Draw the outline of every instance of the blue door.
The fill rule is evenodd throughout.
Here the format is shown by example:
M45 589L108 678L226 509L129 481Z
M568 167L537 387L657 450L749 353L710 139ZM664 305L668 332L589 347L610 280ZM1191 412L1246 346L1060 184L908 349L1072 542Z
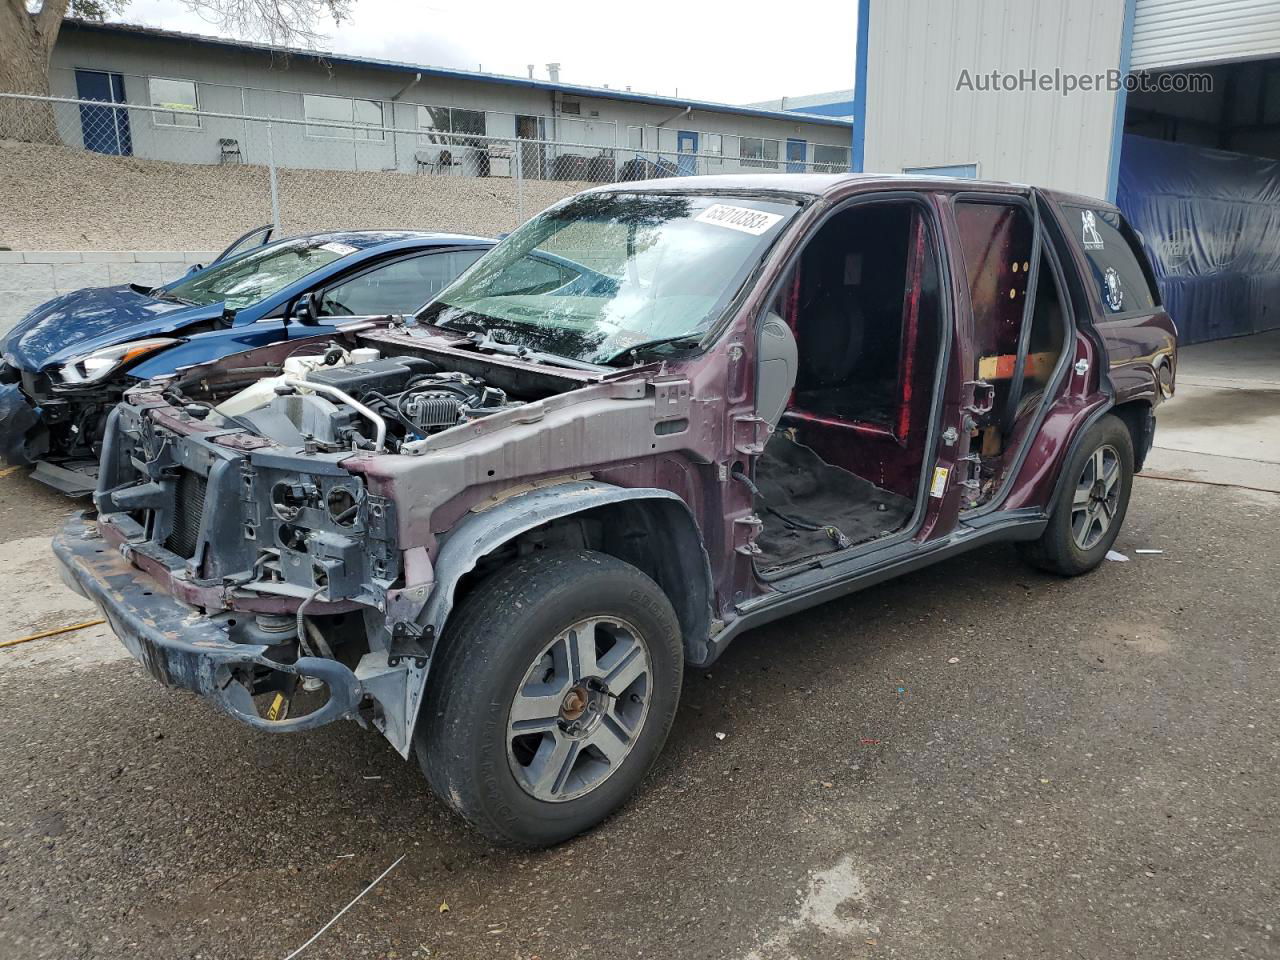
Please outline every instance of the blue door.
M806 172L806 163L807 143L804 139L788 138L786 145L786 171L790 173Z
M84 149L104 154L127 156L132 155L132 149L128 114L127 109L80 105L80 116ZM79 99L118 103L125 103L123 75L87 70L76 70L77 95Z
M679 131L677 138L677 174L683 176L690 176L697 174L697 157L699 138L698 132L688 131Z

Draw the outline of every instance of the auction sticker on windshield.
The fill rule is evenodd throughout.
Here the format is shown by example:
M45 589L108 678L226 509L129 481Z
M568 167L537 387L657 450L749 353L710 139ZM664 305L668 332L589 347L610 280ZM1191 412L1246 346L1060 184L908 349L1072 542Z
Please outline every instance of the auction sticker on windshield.
M320 245L320 249L326 250L344 256L357 252L358 248L341 242L331 241Z
M700 213L695 219L700 222L717 225L755 235L761 235L782 219L782 215L730 205L717 203L710 206Z

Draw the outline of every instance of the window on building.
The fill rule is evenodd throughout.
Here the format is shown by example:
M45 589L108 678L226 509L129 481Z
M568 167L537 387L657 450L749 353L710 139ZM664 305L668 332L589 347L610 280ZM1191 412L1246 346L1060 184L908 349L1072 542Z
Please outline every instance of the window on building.
M449 108L421 105L417 106L417 126L420 132L420 141L426 143L442 142L434 135L450 133L450 125Z
M560 110L561 114L577 116L581 114L581 107L580 102L570 101L562 101Z
M451 132L456 133L484 136L486 132L486 120L485 113L481 111L453 108L451 112Z
M815 172L847 172L850 167L850 148L841 146L815 144L813 149L814 165Z
M741 166L748 167L771 168L776 169L779 153L779 144L777 140L749 137L740 137L740 154Z
M627 126L628 145L629 149L636 150L640 150L644 149L644 128L641 126Z
M435 106L418 105L418 117L419 141L425 144L446 144L454 142L451 134L482 136L486 134L486 116L483 111Z
M701 152L709 155L720 156L723 154L723 138L721 134L706 133L702 135Z
M308 94L303 94L305 120L309 121L306 130L307 136L335 139L350 139L368 141L384 141L383 122L383 104L377 101Z
M354 124L353 134L355 139L375 141L384 141L384 133L382 129L384 123L383 110L383 104L379 101L357 99L352 101L354 110L353 116Z
M150 104L154 107L162 107L166 112L152 112L153 121L156 125L192 128L200 128L200 117L195 113L199 110L197 84L190 80L150 77L148 83Z

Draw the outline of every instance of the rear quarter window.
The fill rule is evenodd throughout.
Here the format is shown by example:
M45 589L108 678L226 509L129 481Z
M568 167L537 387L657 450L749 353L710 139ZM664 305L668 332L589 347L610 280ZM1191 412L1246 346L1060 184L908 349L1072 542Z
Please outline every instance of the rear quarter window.
M1073 205L1064 205L1069 226L1083 251L1090 268L1089 287L1104 318L1153 311L1159 303L1159 295L1146 268L1137 237L1119 214L1112 210Z

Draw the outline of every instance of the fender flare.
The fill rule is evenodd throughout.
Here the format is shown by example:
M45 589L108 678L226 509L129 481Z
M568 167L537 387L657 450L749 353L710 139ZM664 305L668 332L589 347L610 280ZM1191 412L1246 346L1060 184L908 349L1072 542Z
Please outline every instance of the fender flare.
M706 650L711 628L714 587L709 560L691 509L678 495L661 488L627 488L590 480L575 480L546 486L513 496L468 514L444 540L434 561L435 582L430 596L416 619L425 636L431 636L431 660L453 609L458 584L464 576L474 570L482 558L518 536L547 523L603 507L629 503L661 503L688 521L670 532L682 541L681 561L700 570L700 576L689 578L683 596L668 595L681 621L687 655ZM411 740L424 695L429 671L430 659L425 669L412 669L406 713L407 740ZM696 541L697 551L691 550L691 541Z
M439 637L453 608L456 589L462 577L473 570L480 559L517 536L550 522L604 506L637 501L660 501L677 507L688 520L688 531L696 533L697 527L688 505L674 493L660 488L626 488L595 481L569 481L519 494L467 516L442 544L435 561L435 586L418 622L425 628L431 627ZM709 560L699 538L700 550L707 600L711 597L712 585Z
M1083 444L1085 437L1091 428L1116 409L1115 403L1109 396L1107 401L1097 409L1080 425L1063 453L1051 495L1046 504L1045 513L1051 518L1065 485L1068 481L1066 468Z

